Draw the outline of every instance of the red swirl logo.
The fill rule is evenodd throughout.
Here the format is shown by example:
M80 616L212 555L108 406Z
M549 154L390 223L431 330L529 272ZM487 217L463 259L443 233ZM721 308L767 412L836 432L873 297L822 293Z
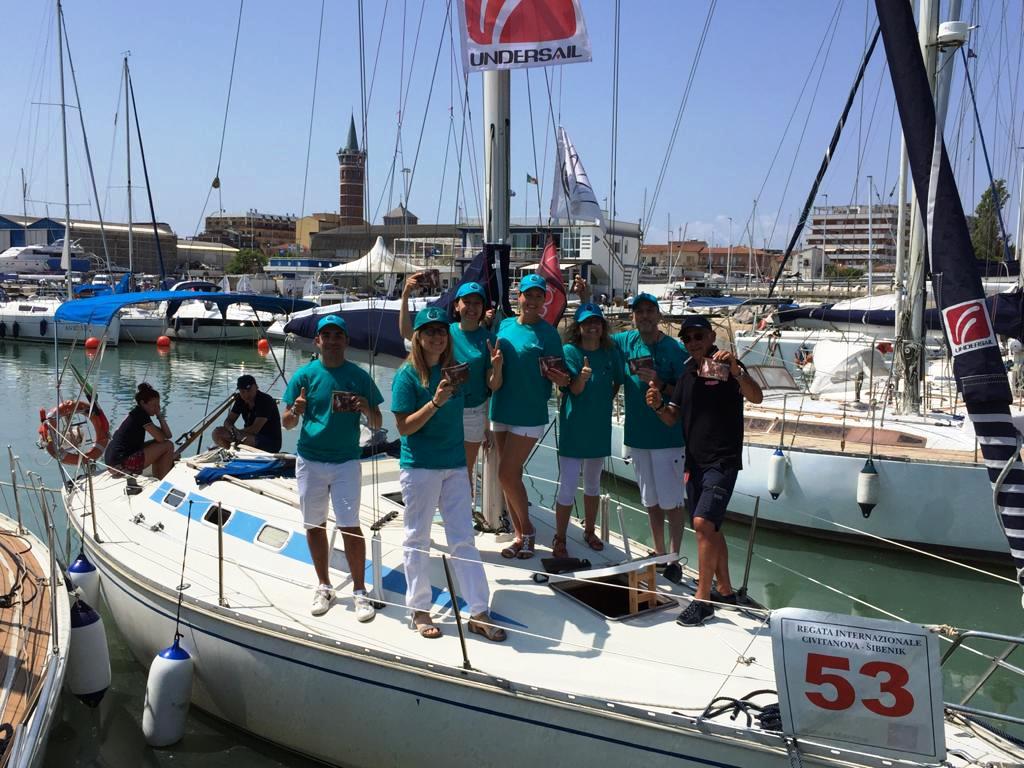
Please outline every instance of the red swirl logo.
M984 304L981 300L974 300L950 307L945 310L945 319L951 343L955 348L973 342L988 339L992 334Z
M573 0L463 0L465 4L465 14L468 35L473 42L482 45L511 44L526 44L568 39L576 34L578 24Z

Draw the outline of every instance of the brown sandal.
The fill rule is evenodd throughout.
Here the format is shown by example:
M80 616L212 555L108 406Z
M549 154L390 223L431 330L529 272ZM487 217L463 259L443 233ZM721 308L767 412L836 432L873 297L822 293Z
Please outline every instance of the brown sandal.
M493 624L493 618L487 613L482 613L471 617L467 625L470 632L484 636L488 640L494 642L504 642L507 638L507 634L504 629Z
M500 553L503 558L510 559L516 559L523 547L523 542L520 540L514 540L509 546L501 550Z
M593 551L602 551L604 548L604 541L592 531L585 531L583 536L584 540Z
M434 624L428 612L422 611L417 611L413 613L412 622L412 626L422 638L435 639L442 637L442 633L439 627Z
M552 556L556 558L565 558L569 556L566 544L566 537L557 535L553 539L551 547L552 551Z

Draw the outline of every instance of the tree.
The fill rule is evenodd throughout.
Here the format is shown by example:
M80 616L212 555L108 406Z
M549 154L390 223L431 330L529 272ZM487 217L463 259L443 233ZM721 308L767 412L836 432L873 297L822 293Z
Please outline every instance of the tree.
M242 249L236 253L228 264L226 270L227 274L251 274L262 272L264 266L268 263L268 259L261 251L254 249Z
M1005 258L1006 251L999 221L999 216L1009 197L1004 179L997 179L993 185L986 189L976 207L974 216L969 219L971 238L976 258L980 260L1001 261Z

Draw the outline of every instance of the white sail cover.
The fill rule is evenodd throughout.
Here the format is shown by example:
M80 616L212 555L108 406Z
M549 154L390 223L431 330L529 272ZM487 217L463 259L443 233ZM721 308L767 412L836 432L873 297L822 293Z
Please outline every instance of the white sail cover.
M597 201L594 191L574 145L564 129L559 126L557 136L555 175L550 210L550 217L555 220L564 219L574 222L585 222L597 224L603 230L607 229L603 212Z
M248 275L242 275L238 281L236 287L236 291L240 293L254 293L251 280Z
M557 65L591 61L591 48L580 0L455 0L459 13L464 68L466 72Z
M225 274L222 278L219 284L220 290L226 293L231 291L231 287L230 282L227 276Z

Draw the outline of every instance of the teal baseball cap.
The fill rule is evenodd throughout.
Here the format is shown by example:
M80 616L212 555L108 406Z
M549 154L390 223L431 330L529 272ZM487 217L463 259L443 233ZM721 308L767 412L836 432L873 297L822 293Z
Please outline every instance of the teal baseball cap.
M531 289L540 289L546 291L547 287L547 282L543 277L535 273L524 275L519 283L519 290L522 294Z
M319 320L317 326L317 334L319 334L325 327L333 325L342 331L347 334L347 327L345 321L340 316L332 314L324 317Z
M468 282L461 285L458 289L455 295L456 299L462 298L466 296L475 294L480 296L486 300L486 296L483 287L477 282Z
M426 325L434 323L439 323L448 326L449 320L445 311L441 307L431 306L420 310L416 315L413 326L413 330L417 330Z
M581 323L588 319L595 317L604 320L604 316L600 306L594 303L582 303L576 310L574 318L577 323Z
M660 312L660 306L656 297L649 293L643 292L633 297L630 303L630 308L635 308L638 303L642 301L646 301L652 303Z

